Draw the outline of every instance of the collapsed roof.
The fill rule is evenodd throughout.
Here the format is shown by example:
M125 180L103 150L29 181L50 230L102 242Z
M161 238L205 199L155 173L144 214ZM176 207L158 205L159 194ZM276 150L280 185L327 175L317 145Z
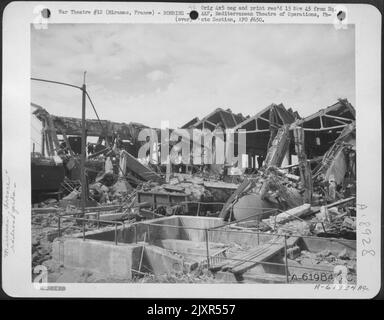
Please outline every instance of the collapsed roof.
M218 108L200 120L197 116L181 127L188 130L195 129L206 129L213 130L218 127L225 129L231 129L235 131L246 130L247 137L246 153L252 157L256 155L266 156L280 128L288 125L290 132L286 142L289 146L289 154L296 154L293 142L293 131L294 127L302 127L305 132L305 153L309 159L323 156L334 143L344 128L355 121L355 110L347 99L339 99L336 103L309 116L301 119L298 113L286 108L283 104L271 104L252 117L245 117L241 114L235 114L229 109ZM94 120L86 119L87 136L103 137L108 139L117 135L123 140L130 140L133 144L137 144L137 138L140 131L148 127L142 124L132 122L128 124L124 123L118 123L105 120ZM43 123L45 130L54 130L56 134L81 136L81 118L62 117L51 115L41 106L32 103L31 105L37 109L33 112ZM196 142L191 135L192 142L200 145L200 140ZM160 130L156 129L158 136L160 142ZM57 145L57 140L52 142Z
M322 156L333 144L345 127L355 121L355 108L349 103L347 99L339 99L338 102L311 115L303 119L298 120L290 127L299 126L304 127L305 135L305 151L309 159L317 156Z
M140 123L130 122L129 124L123 123L118 123L106 120L86 119L87 136L104 137L112 137L113 135L118 134L122 140L130 140L135 142L141 129L148 128L148 127ZM32 103L30 104L37 109L33 113L37 118L43 122L48 122L50 118L57 134L81 136L81 118L66 117L51 115L42 107L36 104Z
M266 152L276 134L278 129L283 125L292 123L299 118L298 112L294 112L290 109L286 109L283 104L279 104L279 105L272 103L252 117L248 118L237 125L233 128L236 131L242 129L247 131L247 153L253 155L266 155Z
M211 113L206 116L200 120L196 117L181 127L181 128L185 128L208 129L213 130L219 125L225 129L232 128L234 127L246 119L241 113L235 114L229 109L225 110L221 108L217 108Z

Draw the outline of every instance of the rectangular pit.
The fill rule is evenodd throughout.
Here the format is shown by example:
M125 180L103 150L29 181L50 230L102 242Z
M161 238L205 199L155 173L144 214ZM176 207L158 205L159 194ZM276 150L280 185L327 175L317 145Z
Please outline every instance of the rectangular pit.
M136 223L129 226L111 226L97 230L85 232L84 239L82 233L72 235L71 239L62 238L53 253L57 260L63 260L65 266L79 268L92 268L99 272L108 272L116 276L130 278L133 272L149 272L157 275L192 270L198 266L208 267L208 257L211 270L224 261L231 259L236 252L237 246L246 252L273 240L276 235L272 234L244 231L229 229L221 218L186 216L170 216ZM232 279L239 282L245 281L268 282L276 275L278 282L286 278L286 270L290 276L296 274L301 280L304 273L311 269L329 274L334 271L332 266L302 265L293 260L288 260L288 268L285 267L285 250L281 249L262 263L259 263L240 275L229 274L221 271L216 272L218 281ZM300 251L307 251L314 254L330 249L336 255L344 250L351 258L356 256L356 241L308 237L301 237L296 245L300 247ZM125 266L117 268L116 264L122 264ZM127 255L126 260L122 259L122 255ZM114 243L117 236L117 245Z

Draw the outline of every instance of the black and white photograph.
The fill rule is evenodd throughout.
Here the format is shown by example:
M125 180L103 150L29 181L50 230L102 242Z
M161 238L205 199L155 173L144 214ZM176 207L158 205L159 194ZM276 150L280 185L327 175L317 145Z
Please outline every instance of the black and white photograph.
M335 269L344 270L348 282L354 283L356 274L356 213L355 64L354 27L339 31L332 25L192 25L178 26L165 24L109 25L58 24L41 31L31 27L31 95L32 261L32 269L41 264L49 269L48 280L54 282L116 282L215 283L232 282L291 283L318 282L333 283ZM85 127L82 121L82 108L85 108ZM79 89L65 84L78 85ZM160 128L167 121L168 127Z
M70 4L63 1L63 5L31 7L36 18L26 25L25 51L18 51L28 62L17 76L7 67L4 75L10 79L4 90L9 106L2 122L7 137L3 178L3 258L8 271L22 253L25 257L12 278L20 273L30 295L69 296L105 295L138 297L155 296L263 297L267 295L337 297L372 295L380 253L378 229L380 225L380 109L376 98L380 93L378 79L367 61L376 62L376 55L370 56L361 42L371 23L360 29L359 6L248 4L113 4ZM12 85L20 76L24 77L20 90ZM5 52L5 59L18 55L14 49ZM193 285L209 285L203 294ZM363 41L372 43L373 33ZM365 268L372 266L372 274Z

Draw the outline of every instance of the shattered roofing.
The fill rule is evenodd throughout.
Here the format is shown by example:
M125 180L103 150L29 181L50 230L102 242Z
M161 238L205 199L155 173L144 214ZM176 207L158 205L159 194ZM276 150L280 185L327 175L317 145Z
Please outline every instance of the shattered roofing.
M275 106L276 109L281 119L282 119L284 124L288 124L294 122L295 120L295 119L294 115L284 108L283 104L278 104L280 105Z
M198 117L196 117L192 119L182 126L180 127L183 128L188 128L192 126L198 122L199 121L200 121Z
M245 129L249 131L255 130L264 131L268 129L271 123L279 126L285 124L295 123L295 125L301 125L307 128L315 128L340 127L355 120L355 108L345 99L339 99L336 103L313 114L301 120L299 114L290 108L287 110L283 104L272 104L259 111L254 117L245 117L241 113L235 114L229 109L218 108L203 118L195 117L181 127L189 129L196 128L202 129L204 127L213 130L218 124L224 128ZM147 126L136 123L124 124L126 123L116 123L105 120L100 121L87 119L88 134L92 135L96 135L101 132L98 126L102 123L104 128L108 128L107 131L113 130L118 131L121 135L126 136L132 135L132 129L146 128ZM58 129L63 128L72 131L80 132L80 119L75 118L52 116L53 121L58 125ZM44 108L32 103L31 105L38 109L33 113L38 117L42 118L50 114Z
M298 115L295 117L295 112L294 114L290 108L290 112L285 108L283 104L278 104L280 105L272 104L268 106L259 112L254 116L246 119L235 127L235 130L239 129L256 130L256 125L255 120L258 124L258 129L263 129L265 128L260 126L259 119L265 122L270 120L270 113L272 110L277 113L278 117L278 124L288 124L293 123ZM252 122L254 123L253 127L249 124Z
M107 120L86 119L87 135L90 136L111 136L114 132L120 135L121 139L128 139L132 140L137 136L141 129L149 127L142 124L133 122L129 123L118 123ZM43 120L51 119L58 134L62 134L63 132L68 135L81 135L81 118L65 117L51 115L42 107L32 103L31 105L37 109L33 113L38 119Z
M332 105L320 110L317 112L299 121L298 122L299 125L305 123L314 119L315 118L320 117L326 115L330 115L332 116L345 118L351 120L355 120L355 110L353 106L349 103L347 99L339 99L339 101Z
M193 122L194 118L188 123L182 127L186 128L189 123L194 123L188 126L189 128L193 127L194 128L199 128L203 127L203 125L209 128L213 129L217 124L221 124L225 128L232 128L234 127L246 119L242 114L235 114L229 109L225 110L221 108L218 108L209 114L199 121Z

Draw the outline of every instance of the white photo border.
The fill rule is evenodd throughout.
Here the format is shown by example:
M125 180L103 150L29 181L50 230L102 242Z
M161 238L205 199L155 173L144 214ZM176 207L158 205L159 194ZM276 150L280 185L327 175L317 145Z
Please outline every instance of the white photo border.
M218 298L372 298L379 292L381 285L381 114L381 14L374 6L367 4L344 4L348 17L348 24L355 24L356 66L356 89L357 157L357 203L365 205L366 209L357 206L357 271L358 275L357 286L365 286L366 290L315 289L313 284L152 284L90 283L56 284L66 286L64 291L37 290L31 280L31 262L30 145L30 131L31 61L30 36L31 24L37 20L36 7L41 6L49 8L53 14L48 23L178 23L166 16L146 17L110 15L89 16L57 15L57 9L100 9L131 10L135 8L148 9L199 11L200 6L208 4L166 3L125 3L89 2L11 2L5 9L3 15L3 95L2 99L3 131L3 172L3 243L8 231L4 223L4 219L9 212L4 207L5 191L10 190L15 192L14 199L18 214L15 219L14 245L6 257L3 246L2 259L2 284L4 292L13 297L104 297ZM334 16L320 19L298 18L287 20L277 17L267 17L265 23L295 23L333 24ZM366 254L362 256L364 248L361 223L368 221L370 225L370 246L376 255ZM320 6L323 4L305 4L305 6ZM324 4L324 6L341 6L338 4ZM366 213L365 221L360 217ZM232 3L237 6L245 3ZM202 23L197 20L189 23Z

